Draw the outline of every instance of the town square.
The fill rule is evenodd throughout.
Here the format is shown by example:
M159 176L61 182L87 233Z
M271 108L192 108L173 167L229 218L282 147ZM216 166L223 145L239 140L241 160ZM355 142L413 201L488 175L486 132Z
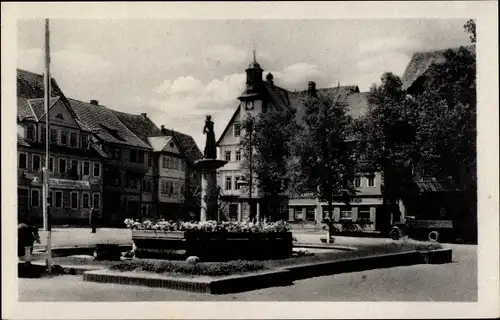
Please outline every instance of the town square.
M98 19L26 18L17 20L17 57L15 73L16 133L15 212L17 231L17 292L19 302L164 302L172 301L252 302L479 302L481 226L478 163L478 92L476 81L481 58L478 39L480 21L472 15L464 18L430 19L198 19Z

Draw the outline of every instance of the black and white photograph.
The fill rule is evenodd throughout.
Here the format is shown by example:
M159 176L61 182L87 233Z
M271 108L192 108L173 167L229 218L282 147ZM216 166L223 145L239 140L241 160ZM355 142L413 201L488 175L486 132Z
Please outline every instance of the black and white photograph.
M2 4L2 19L8 16L8 26L2 25L2 267L2 291L12 302L4 318L152 318L372 318L389 317L422 318L499 316L498 229L498 5L494 2L328 2L269 2L103 3L32 3Z

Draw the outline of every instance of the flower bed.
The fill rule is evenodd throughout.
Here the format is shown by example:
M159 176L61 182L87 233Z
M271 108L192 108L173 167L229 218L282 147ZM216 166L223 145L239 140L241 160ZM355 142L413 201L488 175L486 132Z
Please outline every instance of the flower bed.
M266 269L265 265L261 262L249 261L236 261L213 263L190 264L185 262L177 261L145 260L139 261L130 261L119 264L113 265L109 268L112 270L122 271L138 271L158 273L162 274L183 275L214 276L221 276L246 273L251 272L258 271Z
M132 230L132 236L136 249L136 256L143 258L149 257L154 258L171 258L173 252L183 257L188 256L197 256L204 260L255 259L262 259L272 257L280 258L292 256L292 235L286 222L282 221L271 223L264 222L255 224L246 222L219 222L211 221L194 223L190 222L176 222L164 221L152 222L148 220L141 222L126 219L125 224Z

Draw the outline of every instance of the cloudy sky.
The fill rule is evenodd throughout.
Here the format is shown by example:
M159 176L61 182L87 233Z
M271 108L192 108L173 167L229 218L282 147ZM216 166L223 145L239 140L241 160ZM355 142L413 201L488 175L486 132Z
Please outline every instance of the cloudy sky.
M72 20L51 20L52 73L67 96L86 101L93 99L110 108L136 114L144 112L157 124L192 135L201 149L205 146L202 132L205 114L212 114L218 138L238 104L237 97L243 88L245 80L244 71L252 57L252 48L256 46L257 60L266 72L272 72L278 85L290 90L304 90L309 80L316 81L318 87L337 85L358 85L363 92L373 83L378 83L382 73L386 71L402 74L413 52L440 49L470 43L462 27L466 19L452 20L198 20ZM17 39L17 67L39 73L43 73L44 20L19 20Z

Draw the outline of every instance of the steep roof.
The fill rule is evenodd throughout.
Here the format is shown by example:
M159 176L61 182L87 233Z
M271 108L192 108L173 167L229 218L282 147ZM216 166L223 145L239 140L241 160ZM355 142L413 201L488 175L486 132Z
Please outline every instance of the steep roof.
M341 86L317 89L316 91L318 95L326 96L330 96L336 99L340 102L347 104L348 108L348 113L349 111L354 118L365 113L368 108L366 99L364 94L360 94L358 86L350 86ZM296 118L299 123L303 122L303 118L305 114L305 110L302 104L303 100L309 95L308 90L293 92L289 93L291 107L297 111Z
M89 127L95 135L105 142L140 148L145 149L151 149L151 147L140 139L121 122L115 115L111 109L100 105L96 105L73 99L68 99L69 103L79 119Z
M137 135L143 142L150 144L148 137L168 136L172 136L175 140L180 152L191 162L201 159L203 155L193 138L189 135L184 134L173 130L168 130L165 134L148 118L146 114L136 115L126 113L112 110L114 114L126 127Z
M44 76L39 74L24 70L20 69L17 69L17 96L29 99L44 98ZM51 96L63 96L62 91L53 77L51 80Z
M428 71L431 66L435 64L442 64L445 60L444 53L448 50L458 51L460 47L450 48L445 49L426 52L417 52L413 54L411 59L404 72L402 77L403 89L406 90L412 86L418 78ZM472 52L475 52L475 45L469 45L464 47Z
M299 123L302 123L305 111L302 107L302 102L308 95L308 90L298 91L290 91L265 81L264 84L264 89L262 93L264 99L265 99L280 110L293 109L297 111L296 118ZM358 86L352 85L347 86L341 86L317 89L316 91L318 95L329 96L333 96L347 104L348 110L353 118L357 118L365 114L368 110L367 93L360 93ZM239 104L217 142L218 145L225 135L236 116L240 110Z

